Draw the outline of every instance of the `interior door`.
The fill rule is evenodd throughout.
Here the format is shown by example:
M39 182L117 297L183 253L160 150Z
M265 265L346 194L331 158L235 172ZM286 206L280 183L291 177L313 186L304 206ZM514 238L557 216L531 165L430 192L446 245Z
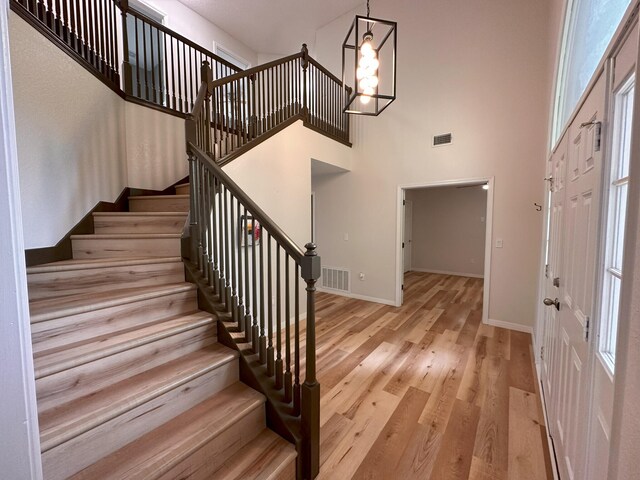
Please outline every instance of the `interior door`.
M412 201L408 200L404 200L404 224L403 245L404 267L404 271L405 273L411 270L412 260Z
M562 189L565 193L553 192L562 195L562 215L561 226L562 244L560 248L560 272L556 281L559 293L557 306L552 304L547 307L557 311L555 320L550 320L550 324L558 329L554 339L555 345L550 367L551 375L551 403L550 422L561 478L569 480L581 480L586 478L586 469L588 425L591 391L591 376L590 367L591 341L590 330L594 307L595 276L597 257L602 162L601 127L604 115L606 86L605 75L602 75L567 131L566 178Z

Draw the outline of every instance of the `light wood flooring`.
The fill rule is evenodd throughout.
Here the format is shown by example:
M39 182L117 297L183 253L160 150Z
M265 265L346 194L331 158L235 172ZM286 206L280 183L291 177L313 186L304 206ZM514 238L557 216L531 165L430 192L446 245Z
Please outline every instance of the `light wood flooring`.
M317 295L318 378L321 385L321 479L460 479L488 480L549 479L553 478L533 360L530 335L482 324L482 279L411 272L405 276L405 303L399 308L322 293Z

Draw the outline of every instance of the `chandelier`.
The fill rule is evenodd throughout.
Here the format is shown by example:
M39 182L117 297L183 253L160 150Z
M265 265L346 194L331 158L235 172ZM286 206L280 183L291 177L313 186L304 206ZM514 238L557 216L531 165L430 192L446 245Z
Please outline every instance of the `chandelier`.
M370 18L370 11L369 0L367 0L367 16L356 15L342 45L342 85L346 102L343 112L351 114L377 116L396 99L396 60L397 26L396 22L374 18ZM347 82L353 81L353 89L349 88Z

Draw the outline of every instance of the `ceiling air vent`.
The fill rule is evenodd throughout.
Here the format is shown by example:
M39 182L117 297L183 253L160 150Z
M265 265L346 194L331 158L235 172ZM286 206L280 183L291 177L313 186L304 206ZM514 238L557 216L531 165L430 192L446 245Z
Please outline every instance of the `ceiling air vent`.
M438 135L433 137L433 147L441 146L451 144L452 142L452 134L450 133L445 133L447 134Z

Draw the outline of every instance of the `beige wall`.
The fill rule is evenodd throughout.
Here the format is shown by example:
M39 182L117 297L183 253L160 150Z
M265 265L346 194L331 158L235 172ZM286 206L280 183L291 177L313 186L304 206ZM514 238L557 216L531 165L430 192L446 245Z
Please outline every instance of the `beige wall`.
M231 36L219 26L212 23L184 5L177 0L140 0L146 4L166 15L165 20L166 26L212 52L214 42L215 42L243 58L253 65L257 65L257 53L240 41Z
M19 17L11 11L10 20L10 32L17 138L25 245L27 249L54 245L99 201L114 201L127 184L125 140L125 101Z
M234 181L301 247L310 241L310 228L311 160L314 159L343 168L350 168L352 151L347 147L331 140L305 127L298 121L227 165L224 169Z
M188 175L188 164L185 147L185 122L182 118L157 111L153 109L130 102L125 102L126 138L127 186L155 190L162 190Z
M412 202L412 270L424 271L445 272L463 275L484 276L487 192L478 186L464 188L449 187L435 188L411 189L406 191L406 199Z
M537 282L542 234L542 215L534 209L533 202L542 203L544 198L544 162L547 152L547 129L550 93L550 53L549 30L550 0L535 2L500 0L489 2L470 2L463 0L438 0L427 2L412 0L376 0L371 5L374 16L396 20L398 24L398 99L381 116L373 118L362 118L354 122L354 166L352 172L325 179L316 191L318 204L332 213L330 220L318 225L320 249L327 263L367 274L365 282L353 282L353 293L394 302L396 289L396 236L398 187L460 179L495 177L493 235L504 240L504 248L493 250L491 270L491 293L489 318L529 326L534 324ZM347 15L321 29L316 36L316 53L318 60L340 74L340 44L353 17ZM430 148L431 136L451 131L455 142L449 147ZM349 233L349 241L343 241L344 233Z

